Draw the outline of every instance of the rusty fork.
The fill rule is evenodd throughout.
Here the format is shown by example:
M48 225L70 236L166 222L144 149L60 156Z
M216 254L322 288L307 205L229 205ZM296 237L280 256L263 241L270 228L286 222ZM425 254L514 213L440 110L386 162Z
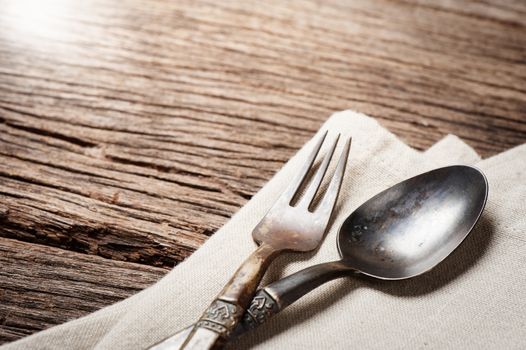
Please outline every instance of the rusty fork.
M326 191L317 207L313 208L314 199L319 190L333 154L339 141L340 135L335 138L307 188L297 203L292 205L293 200L298 197L303 184L327 136L326 131L316 143L304 166L273 206L252 232L253 239L259 246L244 262L203 314L183 343L181 349L215 349L222 348L233 332L248 306L264 273L271 262L279 253L286 250L304 252L311 251L318 247L322 240L335 205L344 175L351 142L350 137L346 141L335 171ZM165 349L161 343L153 348L157 349Z

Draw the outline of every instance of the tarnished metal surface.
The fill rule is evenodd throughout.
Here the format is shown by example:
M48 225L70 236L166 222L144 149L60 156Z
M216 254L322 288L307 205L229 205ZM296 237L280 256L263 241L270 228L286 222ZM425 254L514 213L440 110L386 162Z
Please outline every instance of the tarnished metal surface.
M341 227L339 236L338 245L341 255L347 260L349 265L363 273L380 279L402 279L418 275L432 268L445 258L463 241L479 218L485 205L488 187L485 177L479 170L466 166L451 166L434 170L402 182L376 195L353 212Z
M274 299L263 289L258 291L252 300L250 306L245 313L239 327L236 330L235 334L241 334L241 333L257 327L261 324L265 322L280 310L280 307Z
M217 299L209 307L202 318L198 321L197 326L209 329L218 333L225 333L229 337L232 328L235 326L236 318L239 318L243 314L243 310L234 304Z
M298 195L298 191L314 161L316 153L312 154L303 170L293 179L292 184L279 198L271 209L255 228L252 234L255 241L259 243L266 243L280 250L309 251L318 247L322 239L337 198L343 177L351 139L347 140L333 177L322 200L316 209L312 210L313 201L328 167L332 155L338 142L336 137L308 187L300 200L292 207L293 198ZM316 146L316 150L321 146L321 142Z
M258 291L252 300L250 306L246 311L242 319L233 332L233 336L237 336L241 334L257 327L265 322L281 310L281 308L273 298L263 289ZM149 349L154 350L169 350L180 349L185 341L193 330L193 326L189 326L181 331Z

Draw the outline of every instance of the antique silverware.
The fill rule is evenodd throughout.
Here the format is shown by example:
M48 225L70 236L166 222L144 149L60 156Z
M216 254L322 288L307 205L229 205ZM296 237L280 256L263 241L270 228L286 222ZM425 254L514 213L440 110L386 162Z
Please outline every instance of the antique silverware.
M255 228L252 233L253 238L259 246L245 261L238 269L224 288L203 314L183 343L182 348L187 349L214 349L222 347L236 327L250 303L258 285L265 271L272 260L281 252L286 250L305 252L310 251L318 247L324 235L340 189L350 148L350 138L346 140L334 174L323 197L317 206L313 208L314 199L322 182L339 139L336 137L304 193L295 205L291 204L299 194L301 188L327 135L326 131L317 142L306 163L274 205Z
M485 176L475 168L464 166L450 166L425 173L402 182L378 194L363 204L352 213L341 226L337 240L341 260L324 263L307 268L275 282L258 291L235 333L238 334L258 326L283 309L325 282L354 273L367 275L386 280L396 280L414 277L431 269L443 260L464 240L480 217L487 199L488 185ZM155 349L178 349L192 328L188 327L172 337L159 344Z

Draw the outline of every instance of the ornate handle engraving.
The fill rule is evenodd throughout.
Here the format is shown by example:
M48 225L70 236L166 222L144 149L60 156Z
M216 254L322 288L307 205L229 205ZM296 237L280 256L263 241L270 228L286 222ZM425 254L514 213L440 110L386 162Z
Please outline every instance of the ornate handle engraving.
M279 312L279 307L275 300L263 289L256 293L249 308L245 312L241 325L243 329L237 330L236 334L253 329L264 323L269 319Z
M218 299L216 299L209 307L197 323L198 326L212 330L226 338L230 337L231 331L236 324L236 320L240 317L243 312L243 309L231 303Z

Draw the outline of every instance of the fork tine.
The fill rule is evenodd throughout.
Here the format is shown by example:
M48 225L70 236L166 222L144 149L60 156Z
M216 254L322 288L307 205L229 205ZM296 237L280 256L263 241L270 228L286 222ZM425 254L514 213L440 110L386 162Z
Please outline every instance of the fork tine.
M302 198L299 204L307 208L310 207L316 194L319 190L320 185L324 177L334 152L337 144L341 134L338 134L327 153L324 157L323 161L316 173L313 179Z
M346 142L339 160L333 177L329 185L319 206L315 212L321 212L321 215L325 215L327 223L337 200L341 185L344 175L350 149L352 137L349 137Z
M281 197L287 200L289 204L292 200L299 189L301 185L305 179L325 139L328 132L329 131L325 131L325 132L320 138L315 145L304 166L303 167L294 178L284 192Z

